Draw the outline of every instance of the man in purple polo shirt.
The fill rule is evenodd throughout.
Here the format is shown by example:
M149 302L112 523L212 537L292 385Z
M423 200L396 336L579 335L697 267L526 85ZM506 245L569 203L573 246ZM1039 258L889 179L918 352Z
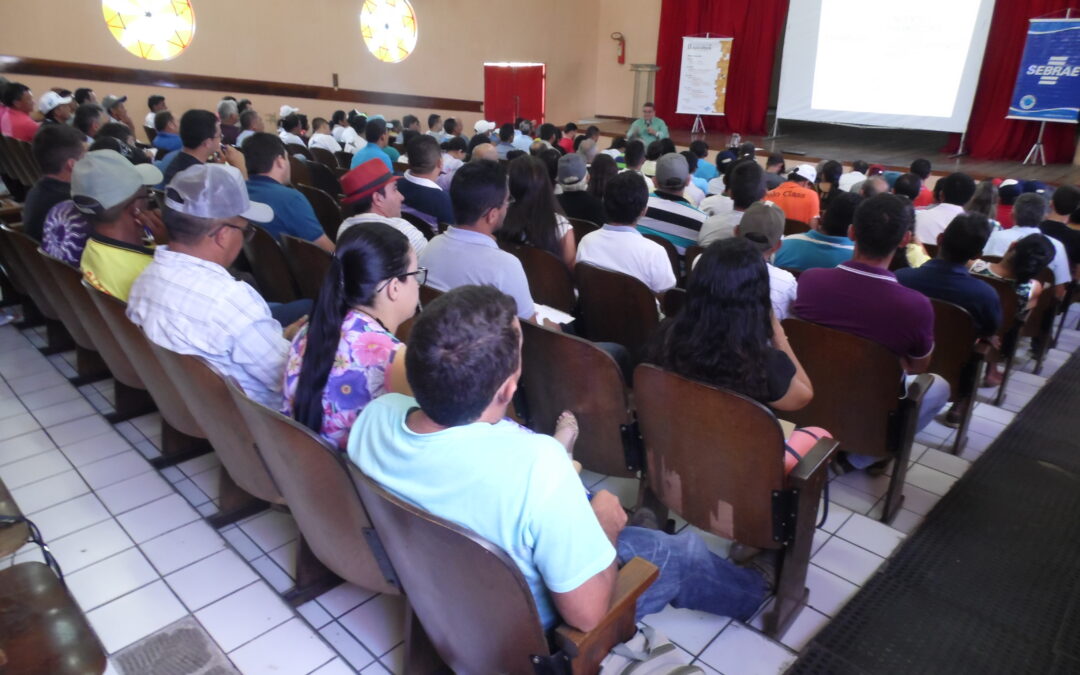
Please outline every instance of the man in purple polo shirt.
M911 239L914 215L909 202L887 192L864 200L856 209L853 223L849 228L848 237L856 243L852 260L831 269L820 268L807 270L800 277L793 313L800 318L877 342L895 354L911 381L915 374L927 372L934 347L934 313L929 299L917 291L902 286L888 268L896 249L905 247ZM918 416L917 431L927 426L948 401L949 387L945 379L934 374L932 384L923 399ZM847 460L857 468L865 468L874 462L874 458L849 453Z

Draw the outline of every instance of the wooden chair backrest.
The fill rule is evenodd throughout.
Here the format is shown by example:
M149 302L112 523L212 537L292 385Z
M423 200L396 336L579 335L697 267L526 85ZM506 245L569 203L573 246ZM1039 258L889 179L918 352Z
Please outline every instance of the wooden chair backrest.
M156 138L157 132L154 127L144 125L143 127L144 131L149 143L153 143L154 139Z
M397 594L401 591L386 579L365 537L364 531L373 526L337 451L305 427L279 413L248 398L241 390L230 383L229 390L236 406L251 431L258 449L298 524L302 535L316 557L334 573L346 580L373 591Z
M511 673L524 675L534 673L529 656L549 654L549 648L529 586L513 561L505 552L469 530L415 507L385 490L350 464L349 471L408 598L411 607L440 656L454 673Z
M84 280L83 285L117 341L129 356L133 363L138 364L140 376L165 422L182 433L197 438L206 438L206 434L193 416L180 392L155 355L143 331L125 316L127 304L94 288Z
M593 341L609 341L621 344L630 351L636 361L645 343L658 324L659 320L655 297L646 285L635 277L601 268L585 263L578 263L575 267L575 279L579 292L579 304L584 336Z
M13 179L17 179L16 170L12 153L8 143L7 136L0 134L0 174L3 174Z
M21 232L13 232L12 237L20 258L56 313L58 317L79 348L95 351L93 343L74 310L60 290L59 286L46 266L44 254L38 249L37 244L31 237Z
M24 183L27 187L31 187L41 178L41 170L33 153L31 144L21 140L9 137L9 142L13 150L13 154L19 166L19 173L20 181Z
M338 167L346 170L350 169L353 153L342 151L334 152L334 156Z
M1002 309L1002 322L996 334L1000 337L1004 337L1015 325L1020 307L1014 284L1006 280L990 277L977 273L974 277L987 283L994 288L1000 301Z
M3 267L3 271L18 293L24 296L31 295L31 288L33 281L28 270L22 262L15 246L9 235L12 228L6 224L0 224L0 263Z
M685 305L687 291L681 288L673 288L666 291L662 297L661 302L661 309L666 318L676 315Z
M588 220L568 217L568 220L571 224L576 242L576 244L580 244L581 239L587 234L600 229L600 225Z
M304 184L300 184L295 187L302 193L311 205L317 218L322 226L324 232L331 241L336 241L339 228L344 219L341 208L335 198L322 189Z
M784 236L796 234L804 233L810 230L809 224L805 222L789 218L785 220Z
M976 354L974 350L978 335L974 320L968 311L956 304L932 298L931 302L934 312L934 349L928 371L937 374L946 379L950 386L950 400L954 400L961 390L963 376L969 364Z
M283 504L284 500L255 447L255 443L247 424L237 408L224 377L199 357L180 354L149 343L152 350L203 430L229 475L236 484L248 493L267 502Z
M796 319L786 319L783 325L793 350L806 370L814 390L812 402L799 411L785 412L783 417L800 426L819 426L829 430L843 449L855 451L865 455L885 457L893 452L892 418L899 405L903 372L897 357L880 344L851 334Z
M336 159L334 153L324 148L318 147L309 147L308 149L314 161L324 165L331 170L337 168L338 164Z
M550 434L554 432L556 420L563 410L570 410L578 418L579 434L575 447L575 457L586 469L607 475L636 476L636 470L629 469L624 444L624 429L628 431L633 422L627 388L620 368L612 356L586 340L527 322L522 322L523 343L521 387L526 400L531 427L539 433Z
M336 200L337 196L342 194L342 189L340 182L331 168L319 162L310 159L306 164L311 179L311 183L303 183L306 185L310 185L324 191Z
M402 211L401 216L402 218L414 226L429 240L433 239L437 235L435 231L429 223L419 216L413 213Z
M671 242L665 238L658 235L650 234L646 234L644 237L660 245L664 250L667 256L675 278L677 279L681 278L679 255L677 250Z
M665 505L699 528L748 545L764 548L776 548L780 545L773 539L772 492L784 488L784 434L774 415L761 404L739 394L688 379L649 364L641 364L635 371L635 401L645 446L649 487Z
M684 263L686 267L688 278L693 266L694 260L704 252L704 248L697 245L691 245L686 248L684 256Z
M307 159L312 159L312 155L307 146L295 143L286 143L286 149L290 157L298 154Z
M1053 272L1048 268L1044 268L1035 278L1042 283L1042 290L1034 308L1032 308L1021 332L1021 337L1034 337L1041 336L1045 338L1052 332L1053 316L1056 312L1058 302L1054 289L1054 279Z
M39 256L36 252L37 244L33 240L18 229L5 224L1 226L12 261L16 263L16 269L20 270L25 289L43 315L50 320L59 321L60 317L58 312L52 301L52 295L41 279L44 269L40 263L35 264Z
M299 184L311 184L312 180L307 163L304 159L299 158L290 151L289 157L291 180L291 185L295 186Z
M249 263L261 295L269 302L287 303L295 300L297 296L293 277L281 247L271 234L264 229L256 226L254 235L250 241L245 241L243 248L244 255Z
M526 275L531 295L536 302L553 307L564 312L573 313L576 302L573 280L569 271L561 259L548 251L529 245L500 243L500 247L517 257L522 265Z
M300 297L315 300L330 268L333 258L332 254L312 243L290 235L282 234L282 246L292 277L296 280L300 293Z
M113 378L126 386L142 390L146 388L138 371L132 362L127 352L123 349L110 330L82 284L83 277L78 270L51 256L41 252L45 265L95 347L108 367Z

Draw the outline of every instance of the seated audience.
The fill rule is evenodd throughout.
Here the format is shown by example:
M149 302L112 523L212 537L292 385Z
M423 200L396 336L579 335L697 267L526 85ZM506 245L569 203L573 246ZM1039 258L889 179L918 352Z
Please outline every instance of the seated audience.
M729 188L733 209L718 208L711 213L702 225L698 238L698 245L705 247L717 240L735 237L736 228L747 209L754 203L762 199L765 193L764 171L756 161L748 159L738 161L731 171L729 177Z
M702 140L695 140L690 143L689 150L697 156L698 160L697 168L693 175L707 182L717 177L719 173L715 165L706 161L709 150L708 144Z
M627 145L627 140L623 137L616 137L612 139L609 148L600 152L599 154L605 154L609 156L618 163L623 159L623 153Z
M1070 215L1080 208L1080 189L1073 185L1062 185L1054 191L1051 200L1051 207L1046 218L1039 226L1043 234L1059 241L1064 245L1069 265L1074 279L1080 277L1080 231L1069 227Z
M576 152L583 157L587 165L592 162L598 153L598 149L596 141L590 138L579 135L579 139L582 139L578 146Z
M600 153L589 167L589 176L587 192L597 198L602 203L607 186L614 177L620 172L616 160L608 154ZM593 221L597 226L607 221Z
M698 259L689 280L683 309L673 317L665 319L646 347L645 360L686 377L748 396L778 411L794 411L805 407L813 398L812 384L789 344L779 318L771 311L769 275L759 245L744 237L717 241L708 247ZM793 432L787 443L788 452L784 456L785 471L789 472L820 437L830 436L824 429L812 427Z
M828 160L821 165L817 172L816 183L816 187L819 194L819 198L821 213L826 213L831 202L841 191L838 187L839 181L843 172L843 167L838 161L832 160Z
M779 208L769 202L756 202L747 209L739 223L735 228L735 236L749 240L758 247L766 264L769 281L769 293L774 315L781 322L788 317L796 297L797 281L794 275L769 263L777 251L781 249L785 220L783 213Z
M513 299L491 288L470 286L453 291L427 306L414 326L406 359L408 381L417 398L388 393L367 406L349 435L348 458L372 479L418 507L470 529L507 553L527 580L544 628L551 628L561 619L579 630L592 630L609 608L619 565L638 555L660 566L660 578L638 599L637 618L671 605L747 620L764 598L765 582L757 572L740 568L710 552L698 536L688 531L674 536L650 529L626 525L627 517L616 497L603 489L589 497L562 444L554 438L534 433L505 418L521 373L520 332Z
M429 270L429 286L444 291L467 285L491 285L515 299L518 318L531 320L536 312L526 276L519 259L497 246L495 234L503 224L509 205L509 192L505 170L496 161L478 160L469 162L455 172L450 193L456 224L431 240L420 255L420 264Z
M82 135L74 129L64 124L51 124L42 126L36 134L32 144L33 153L43 175L28 192L23 205L23 232L41 243L46 216L55 205L70 199L72 170L76 162L83 157L86 151Z
M930 243L936 242L938 237L953 219L964 212L964 207L974 195L976 188L975 181L968 175L961 173L953 173L937 181L934 190L934 197L937 202L934 206L916 211L916 219L915 234L921 242Z
M306 144L299 134L301 126L301 121L299 116L295 114L291 114L280 120L280 126L277 134L284 144L294 144L306 146Z
M433 231L438 231L439 224L454 224L454 214L449 195L436 181L442 170L442 155L438 142L432 137L425 135L418 135L409 142L407 149L409 168L404 174L403 180L396 185L404 199L402 210L420 217L432 227Z
M467 150L467 143L462 137L452 137L442 143L441 152L442 163L439 176L435 181L442 189L448 193L454 172L464 164Z
M156 114L153 126L157 132L151 145L159 150L163 154L180 150L183 146L182 141L179 135L179 125L171 111L166 110Z
M602 198L592 194L589 190L590 183L589 172L584 159L577 153L571 153L559 159L557 181L562 190L556 197L566 217L586 220L599 225L606 221ZM614 172L614 162L605 156Z
M575 151L574 144L575 137L577 136L578 127L574 122L568 122L563 129L563 136L558 141L556 145L562 149L564 153L571 153Z
M110 122L124 124L133 134L135 130L135 126L126 110L125 102L128 96L123 96L107 95L102 102L102 106L110 118Z
M785 170L786 167L783 155L779 153L774 153L767 156L765 171L765 178L767 191L775 189L784 182Z
M498 142L496 146L496 151L498 152L499 158L503 160L507 159L507 153L517 148L513 145L514 135L514 128L512 124L506 123L499 128L498 135Z
M419 288L426 279L426 270L418 267L416 255L405 236L384 223L368 222L354 226L340 238L327 277L320 290L310 322L301 328L292 341L284 372L282 413L292 417L320 435L340 450L345 452L350 430L361 411L374 399L388 392L406 390L404 346L394 335L399 325L413 316L419 301Z
M317 116L312 122L312 134L308 142L308 148L322 148L332 153L340 151L341 146L330 133L330 126L326 119Z
M654 178L655 192L649 198L646 213L638 222L637 228L645 234L659 235L672 243L680 254L684 253L687 246L696 244L702 226L706 219L706 214L692 206L682 195L690 179L688 164L685 157L677 153L670 153L662 156L657 162L657 170Z
M577 252L573 230L569 222L562 213L554 194L547 170L542 161L535 157L524 155L511 161L508 166L509 191L512 200L502 225L496 234L499 240L519 244L529 245L547 251L560 259L572 270Z
M815 183L817 175L816 168L807 164L801 164L788 175L787 180L778 187L766 193L764 199L772 202L778 206L784 211L786 219L795 220L806 223L813 229L820 217L821 207L819 194L810 187Z
M235 146L238 145L238 137L242 130L239 124L240 112L236 100L225 99L220 101L217 107L217 111L220 123L223 144L231 145Z
M485 138L484 142L493 142L489 134L497 128L497 123L485 120L478 120L474 125L474 136L480 136Z
M920 178L920 186L918 195L913 200L913 205L917 208L933 205L934 201L933 193L929 189L926 184L931 174L932 167L930 161L923 158L920 158L913 161L909 168L909 172Z
M248 395L260 403L277 409L282 401L280 390L291 338L299 328L300 321L283 330L267 304L249 284L235 279L227 271L255 226L248 221L266 223L274 217L268 205L249 201L242 174L235 167L215 164L196 164L179 173L166 189L164 220L170 245L156 247L153 260L131 286L127 315L157 345L176 352L202 357L226 377L234 378Z
M243 154L249 177L246 184L249 198L253 201L268 204L273 211L273 218L261 226L279 241L284 233L309 241L330 252L334 251L334 244L326 235L310 203L299 191L291 187L291 167L287 151L283 142L271 133L256 133L246 140Z
M148 232L156 238L165 239L164 226L159 216L149 210L149 195L147 187L161 182L161 172L151 164L133 164L118 153L108 150L93 150L75 166L72 193L75 204L85 215L92 228L81 256L80 267L87 282L106 294L127 301L131 285L153 258L153 250L144 244Z
M341 177L342 189L345 195L342 201L342 206L350 215L338 228L338 239L353 225L372 222L388 224L406 236L413 250L418 255L425 249L428 240L416 227L401 217L401 209L403 198L397 186L401 177L395 176L388 171L383 163L377 160L369 160Z
M443 124L441 115L434 113L428 115L428 130L426 134L433 137L437 142L442 143L445 139L445 134L443 130Z
M1043 283L1036 278L1050 263L1057 255L1051 239L1040 234L1029 234L1011 244L1000 262L992 263L982 260L975 260L971 267L971 274L1010 281L1014 286L1018 302L1017 317L1003 317L1003 321L1023 320L1036 305L1041 294L1045 290ZM986 354L987 370L983 386L998 386L1002 384L1003 374L997 365L1000 359L1000 353L995 349Z
M647 191L651 192L653 188L653 182L641 172L646 160L646 149L640 140L633 140L627 142L623 155L624 163L625 167L622 171L634 173L640 176Z
M725 150L716 154L715 163L718 173L717 177L710 180L708 184L707 195L720 195L726 193L726 179L737 158L736 154L729 150Z
M166 103L165 97L160 95L149 95L147 102L149 111L144 119L144 126L152 129L156 128L155 122L157 114L168 109Z
M79 106L86 104L97 104L98 100L94 91L89 88L77 88L75 91L73 96L76 104Z
M494 145L486 142L481 142L470 147L467 154L469 162L476 161L498 161L498 156ZM470 144L479 139L483 140L483 136L477 135L473 139Z
M367 120L366 116L356 114L355 111L348 116L348 127L341 134L340 141L345 152L354 153L365 147L368 143L365 137L366 132Z
M854 252L854 242L848 238L848 231L853 221L856 208L863 200L861 196L851 193L837 194L831 207L822 220L818 228L802 233L786 236L782 248L777 253L773 261L775 265L789 269L805 270L815 268L832 268L849 260Z
M906 200L891 194L881 194L863 201L858 205L848 237L855 242L854 258L832 269L814 269L803 272L799 279L797 298L792 311L800 318L877 342L896 355L908 377L909 386L916 374L928 371L934 346L934 316L931 304L924 295L899 284L888 268L897 249L908 244L914 211ZM933 374L933 383L924 394L915 429L920 430L929 424L947 401L950 391L947 380ZM857 468L866 468L875 462L875 458L848 453L847 460Z
M61 124L66 125L73 115L72 100L70 96L62 96L53 91L49 91L40 97L38 104L38 110L43 116L43 124Z
M971 213L977 213L985 216L988 220L991 232L1002 229L1001 224L996 220L999 200L998 189L992 180L987 179L979 182L976 187L974 194L964 207L964 211Z
M853 186L867 179L869 167L868 163L862 160L855 160L851 166L851 170L840 176L838 186L840 190L851 191Z
M684 192L684 196L693 206L698 207L706 195L707 185L707 181L697 177L695 174L699 161L697 157L693 152L688 150L678 153L687 159L688 170L690 173L690 182L688 183Z
M463 134L463 126L460 120L453 118L447 118L443 123L443 129L446 141L453 137L460 137L468 144L470 139Z
M243 144L247 138L256 133L264 131L265 125L261 116L254 109L249 109L240 114L240 124L241 130L236 139L236 146L242 148Z
M367 120L364 126L364 133L366 140L366 144L354 152L350 167L355 168L369 159L379 159L384 162L389 170L393 173L393 165L389 154L385 150L389 138L385 119L372 118Z
M630 275L640 280L655 293L661 293L675 286L676 280L670 261L665 250L660 244L645 238L636 226L648 205L649 195L640 180L630 173L620 173L610 179L604 194L604 208L608 217L600 230L585 234L578 247L576 261Z
M209 111L194 109L186 112L182 115L179 126L180 136L183 147L171 160L163 170L165 185L171 183L175 174L192 166L208 162L213 155L220 152L224 160L246 176L245 160L243 154L230 147L221 145L221 134L215 114Z
M331 134L335 142L340 143L342 135L348 127L349 129L347 113L343 110L335 110L330 120ZM340 144L338 148L340 151Z
M892 193L906 197L914 203L921 192L923 184L921 178L917 175L913 173L901 174L896 178L892 186Z
M528 153L534 140L532 137L533 131L533 123L529 120L522 120L518 124L515 133L515 137L512 143L515 149L521 150Z
M1040 227L1049 212L1049 206L1045 197L1037 193L1026 193L1019 196L1015 201L1012 212L1013 228L995 232L991 235L983 251L983 256L996 256L1003 257L1013 243L1031 234L1042 234ZM1048 239L1055 249L1055 254L1049 264L1054 277L1055 290L1059 298L1064 295L1065 285L1073 279L1066 248L1060 240L1050 237Z
M1012 217L1012 209L1016 199L1022 192L1021 187L1017 181L1013 179L1008 179L1001 182L998 188L998 195L999 199L997 207L996 219L1001 225L1002 229L1008 229L1013 226Z
M5 108L5 113L0 119L0 134L30 143L38 129L39 125L30 116L35 106L35 101L30 88L20 82L9 82L0 93L0 100Z

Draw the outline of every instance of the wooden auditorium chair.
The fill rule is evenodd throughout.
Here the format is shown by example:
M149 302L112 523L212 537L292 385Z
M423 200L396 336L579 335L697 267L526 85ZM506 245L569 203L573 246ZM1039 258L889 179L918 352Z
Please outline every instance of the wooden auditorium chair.
M295 143L286 143L286 149L290 157L294 157L296 155L300 155L309 160L314 159L308 147L304 145Z
M311 182L305 184L322 190L336 199L343 193L339 180L332 169L321 163L313 160L306 160L306 165Z
M323 228L324 232L331 241L336 242L339 228L344 219L340 206L335 198L323 190L305 184L301 184L296 187L305 197L311 205L316 216Z
M1000 340L1000 347L996 349L997 361L1002 371L1002 381L994 398L993 405L999 406L1004 402L1007 384L1012 371L1012 367L1021 331L1026 321L1018 319L1019 303L1013 283L1005 280L993 278L982 275L973 275L978 279L982 280L992 286L997 294L1002 308L1002 322L995 336Z
M784 472L785 438L780 424L770 408L739 394L688 379L649 364L641 364L635 371L635 397L645 446L649 489L661 503L700 529L753 547L779 551L773 608L765 618L765 633L775 638L784 633L801 610L809 594L805 585L816 521L818 505L828 477L828 466L839 444L828 438L819 440L786 477Z
M308 149L312 156L313 160L322 164L332 170L337 168L338 164L333 152L324 148L318 147L309 147Z
M245 240L243 247L244 256L248 262L260 293L267 302L287 303L297 299L296 285L281 247L271 234L263 228L256 226L254 236L249 240Z
M576 302L573 280L569 271L561 259L548 251L529 245L500 242L499 246L519 259L524 270L532 297L537 302L570 314L574 312Z
M587 234L600 229L601 225L585 219L567 217L572 227L576 244L579 245L582 238Z
M316 299L332 263L333 255L315 244L291 235L282 234L282 249L292 277L296 281L301 298Z
M621 344L629 350L635 363L640 360L643 347L659 323L659 319L656 298L650 289L640 280L632 276L580 262L575 265L574 275L579 293L579 324L583 336L593 341L606 341Z
M934 349L928 371L946 379L950 387L949 401L961 407L960 420L952 450L953 454L960 454L966 442L967 430L971 419L980 378L982 374L983 355L977 345L978 337L975 322L969 312L958 305L937 299L931 299L934 312Z
M433 239L437 235L436 228L432 227L429 223L419 216L413 213L402 211L401 217L415 227L429 240Z
M14 245L9 238L10 229L21 229L21 223L9 224L3 222L0 226L0 262L7 284L4 288L5 294L3 304L21 303L23 318L16 326L21 329L46 325L48 335L47 344L58 344L62 340L66 340L68 349L73 348L73 343L58 320L52 320L46 317L38 307L31 292L41 295L21 260ZM47 346L42 350L48 353L55 353Z
M1054 334L1054 321L1060 303L1054 291L1054 277L1052 271L1045 267L1039 274L1037 278L1043 285L1043 289L1035 307L1031 311L1020 333L1020 337L1026 337L1031 338L1031 347L1035 362L1033 373L1037 375L1041 373L1044 360L1053 340Z

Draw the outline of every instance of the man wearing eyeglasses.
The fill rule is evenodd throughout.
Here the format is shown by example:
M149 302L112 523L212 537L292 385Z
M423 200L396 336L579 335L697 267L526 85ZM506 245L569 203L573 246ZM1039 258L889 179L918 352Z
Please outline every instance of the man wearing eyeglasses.
M255 233L251 222L269 223L275 214L267 204L250 201L242 175L234 167L216 164L198 164L178 173L165 190L165 222L170 244L155 248L154 258L131 287L127 315L157 345L176 352L202 357L226 377L235 378L250 397L268 406L278 407L289 341L303 323L303 317L282 330L285 314L295 314L294 302L271 309L250 284L234 279L227 270L241 252L245 240Z

